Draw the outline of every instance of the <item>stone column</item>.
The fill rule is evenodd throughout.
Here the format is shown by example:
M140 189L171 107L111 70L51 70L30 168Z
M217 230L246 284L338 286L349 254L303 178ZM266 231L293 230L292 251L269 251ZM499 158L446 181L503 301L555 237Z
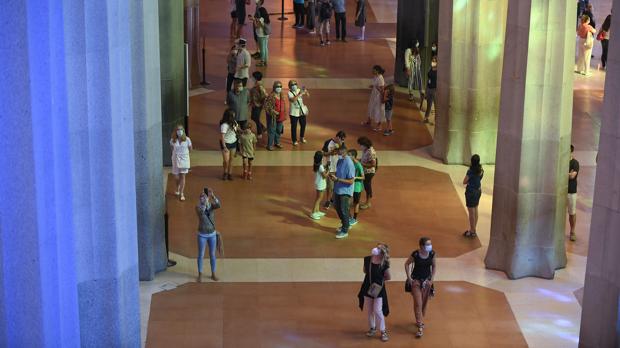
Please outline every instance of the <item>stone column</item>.
M162 126L159 47L159 24L158 3L153 0L131 2L133 6L132 10L137 18L137 22L145 25L134 25L132 53L136 59L141 59L142 63L135 66L133 70L134 90L133 116L134 124L134 140L136 188L139 264L139 270L140 280L153 280L155 273L167 269L167 259L165 243L164 220L165 207L163 182L162 139Z
M576 3L563 0L517 0L509 2L502 78L499 127L490 242L485 261L487 268L504 271L510 279L531 276L553 279L555 269L566 266L565 236L566 202L571 129L575 36L573 19Z
M184 14L185 18L184 27L184 37L185 41L189 46L188 50L189 54L188 60L189 64L189 84L190 88L195 88L200 86L201 78L201 72L200 67L202 58L201 55L201 48L199 43L200 35L200 0L184 0Z
M433 155L450 164L469 164L471 156L475 153L479 154L483 163L495 163L495 156L500 97L505 30L508 0L477 0L471 1L448 0L440 2L440 17L439 34L437 111Z
M104 0L96 1L69 0L45 2L5 1L0 6L0 36L4 38L0 46L0 119L10 134L0 138L0 145L6 165L0 167L0 285L0 347L140 347L140 332L136 195L136 183L142 174L136 163L137 150L136 130L149 128L146 114L153 110L153 89L144 89L144 84L153 82L148 75L154 65L149 55L151 42L142 42L156 10L151 1Z
M184 26L184 4L182 0L158 0L159 8L159 32L160 54L161 84L162 143L163 149L163 164L171 167L171 150L169 144L170 137L174 128L178 124L184 124L187 113L187 101L185 69Z
M619 310L620 284L620 233L620 143L620 64L620 36L612 34L605 83L605 93L602 118L592 215L582 312L581 326L579 347L587 348L604 347L618 347L620 343L620 334L618 328L620 324ZM612 21L612 32L620 32L620 21ZM620 8L620 0L614 0L614 8Z

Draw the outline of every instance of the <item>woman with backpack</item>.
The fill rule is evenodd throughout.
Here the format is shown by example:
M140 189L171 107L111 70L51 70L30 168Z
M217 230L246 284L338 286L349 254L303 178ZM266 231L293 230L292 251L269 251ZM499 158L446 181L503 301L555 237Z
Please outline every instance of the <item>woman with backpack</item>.
M268 45L269 37L271 33L271 29L269 15L267 10L263 6L264 0L256 0L257 6L256 14L253 19L255 28L255 33L257 37L259 47L260 57L260 62L257 63L256 66L267 66L268 56Z
M320 44L321 46L330 45L329 35L330 29L330 21L332 16L333 10L333 5L330 0L320 0L319 7L319 30Z

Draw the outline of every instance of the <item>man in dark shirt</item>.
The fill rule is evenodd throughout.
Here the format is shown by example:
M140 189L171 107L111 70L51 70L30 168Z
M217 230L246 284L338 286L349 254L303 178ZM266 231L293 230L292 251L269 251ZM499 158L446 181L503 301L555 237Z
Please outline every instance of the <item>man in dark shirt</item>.
M427 82L426 95L427 108L425 114L424 123L429 123L429 118L432 107L435 101L435 97L437 85L437 56L434 56L431 61L431 68L428 73L428 78ZM420 109L422 110L422 100L421 102Z
M241 80L237 78L234 82L232 90L228 92L227 99L227 104L229 108L235 110L235 117L237 122L242 128L247 123L249 110L250 100L250 96L249 89L245 88Z
M575 159L573 154L575 146L571 145L571 158L569 163L568 184L567 206L568 210L570 229L570 240L574 242L576 239L575 231L576 221L576 211L577 189L577 179L579 171L579 162Z

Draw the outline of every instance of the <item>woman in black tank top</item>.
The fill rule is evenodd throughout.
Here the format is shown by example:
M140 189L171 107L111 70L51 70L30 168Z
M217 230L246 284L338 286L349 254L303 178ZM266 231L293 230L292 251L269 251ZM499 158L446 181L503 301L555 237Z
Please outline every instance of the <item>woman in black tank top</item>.
M432 249L432 244L429 238L424 237L419 240L419 249L415 250L408 259L405 264L405 270L407 278L405 289L406 292L411 292L413 300L416 320L416 326L419 328L415 336L419 338L422 337L424 327L423 318L425 314L427 302L433 288L433 280L436 272L435 259L435 253ZM413 264L413 269L409 266Z

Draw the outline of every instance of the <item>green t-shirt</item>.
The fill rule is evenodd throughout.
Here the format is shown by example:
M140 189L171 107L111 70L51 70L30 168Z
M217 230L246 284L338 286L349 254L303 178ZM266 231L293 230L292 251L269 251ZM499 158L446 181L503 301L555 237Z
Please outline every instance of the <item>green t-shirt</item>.
M354 163L355 169L355 177L359 177L363 176L363 174L364 170L362 165L359 161ZM363 180L359 179L356 179L354 185L354 192L362 192L363 190Z

